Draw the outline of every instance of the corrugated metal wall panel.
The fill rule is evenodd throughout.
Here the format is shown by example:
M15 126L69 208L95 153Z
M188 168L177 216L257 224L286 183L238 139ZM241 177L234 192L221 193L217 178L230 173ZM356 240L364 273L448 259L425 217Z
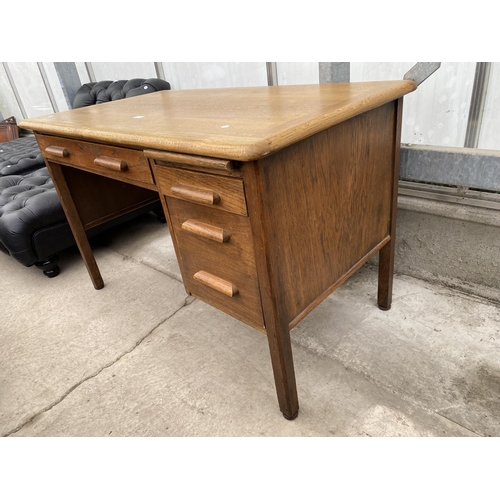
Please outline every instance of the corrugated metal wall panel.
M318 63L314 62L278 62L277 65L278 85L310 84L319 84L319 74Z
M54 111L41 74L36 62L9 62L8 66L15 83L17 91L22 101L22 104L28 117L40 116L51 113ZM20 121L21 117L15 117Z
M500 63L492 63L490 73L490 79L486 96L484 109L479 137L478 148L500 150Z
M463 147L464 143L475 71L475 63L462 62L454 63L444 62L439 70L421 85L417 91L405 97L402 132L402 142L406 143L439 146ZM351 81L390 80L401 79L406 72L415 63L371 63L351 63Z
M3 119L13 116L17 119L18 123L23 117L23 115L9 80L3 64L0 67L0 112Z
M134 78L152 78L157 76L153 62L92 62L92 67L97 81L106 80L126 80Z
M217 88L237 87L246 86L262 86L267 85L267 79L266 66L265 62L245 62L241 63L235 62L162 62L165 75L165 79L170 83L173 89Z

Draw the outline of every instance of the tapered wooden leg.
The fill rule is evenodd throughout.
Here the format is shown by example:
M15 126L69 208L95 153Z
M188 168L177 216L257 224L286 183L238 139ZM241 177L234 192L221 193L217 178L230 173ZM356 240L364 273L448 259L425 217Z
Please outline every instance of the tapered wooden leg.
M95 289L100 289L104 287L104 283L95 259L86 234L70 191L67 185L61 165L51 162L47 162L50 173L63 208L77 245L88 272L93 283Z
M382 310L388 310L391 308L392 300L392 295L393 279L395 240L391 236L391 240L379 251L379 263L378 286L378 307Z
M389 230L390 240L379 252L378 296L378 307L382 310L390 310L392 302L392 294L394 263L397 209L398 187L400 164L400 153L401 131L402 109L403 101L401 97L396 104L396 113L395 132L394 151L392 171L391 207L389 221Z
M285 418L291 420L297 417L299 408L291 345L288 326L283 328L268 328L267 333L276 388L280 410Z
M297 417L299 408L290 337L289 321L280 301L278 287L272 277L272 271L269 260L269 252L267 235L272 233L273 224L262 196L264 191L259 164L255 163L246 164L244 168L245 187L254 244L256 264L259 278L259 285L269 347L277 395L280 409L286 419L292 420Z

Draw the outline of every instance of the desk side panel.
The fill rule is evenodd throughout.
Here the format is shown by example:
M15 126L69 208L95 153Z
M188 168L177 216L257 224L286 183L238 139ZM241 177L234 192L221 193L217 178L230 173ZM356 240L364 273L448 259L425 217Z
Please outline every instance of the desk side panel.
M377 250L388 241L391 206L396 124L396 109L394 101L319 133L258 162L257 166L261 192L263 236L266 240L267 260L274 288L277 292L280 309L292 327Z

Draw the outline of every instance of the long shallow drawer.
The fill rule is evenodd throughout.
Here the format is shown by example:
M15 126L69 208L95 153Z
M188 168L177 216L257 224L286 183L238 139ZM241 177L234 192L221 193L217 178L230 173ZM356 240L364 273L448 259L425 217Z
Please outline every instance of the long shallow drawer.
M242 177L241 166L240 162L236 162L231 160L216 158L187 154L145 149L144 152L145 156L150 159L153 164L165 167L173 167L197 171L205 173L210 173L235 177Z
M145 184L154 187L154 183L148 160L144 155L142 151L75 140L49 136L38 135L37 139L41 150L46 159L63 164L71 165L112 178L141 185Z
M174 198L168 198L167 203L172 222L172 228L178 249L185 287L189 293L223 311L260 330L264 330L264 323L250 226L248 218L222 211L218 211Z
M175 168L155 166L155 174L159 190L165 196L179 199L205 206L209 206L218 211L225 211L242 215L247 215L247 209L243 184L243 180L223 176L197 172Z

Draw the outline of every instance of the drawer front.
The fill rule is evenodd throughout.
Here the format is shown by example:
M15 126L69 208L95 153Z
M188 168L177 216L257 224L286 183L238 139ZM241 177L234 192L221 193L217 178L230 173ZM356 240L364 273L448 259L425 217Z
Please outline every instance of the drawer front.
M201 206L185 201L170 197L166 199L172 224L185 286L189 293L240 320L260 330L265 330L259 290L249 218L208 207Z
M151 159L152 163L159 166L170 167L192 170L204 173L211 173L219 175L223 175L237 177L243 177L240 168L241 164L230 160L179 153L145 149L144 153L147 158Z
M241 215L247 215L247 209L243 185L243 181L239 179L173 168L163 167L156 165L154 169L157 182L160 191L163 195L191 202L200 205L210 207L217 211L224 211Z
M109 177L128 182L155 189L154 183L148 160L141 151L118 147L97 144L75 140L49 136L38 135L37 140L45 158L55 162L74 166Z

